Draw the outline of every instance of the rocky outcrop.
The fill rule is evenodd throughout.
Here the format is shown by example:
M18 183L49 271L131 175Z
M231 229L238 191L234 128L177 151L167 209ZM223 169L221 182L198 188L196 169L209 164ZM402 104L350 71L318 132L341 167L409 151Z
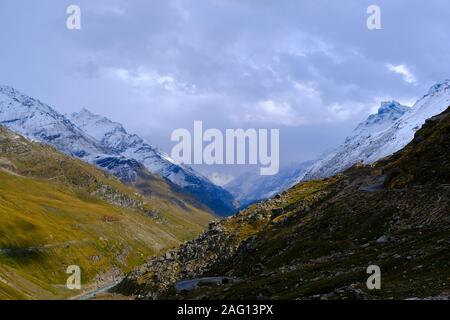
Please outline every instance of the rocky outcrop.
M301 192L312 193L304 197L303 202L296 202L292 200L292 193L286 192L277 196L272 200L258 203L232 217L209 224L209 230L197 238L183 244L177 249L169 251L165 255L152 259L142 266L129 274L114 291L149 299L157 299L174 287L175 283L182 280L215 275L221 272L224 266L229 264L238 257L245 256L254 241L257 234L263 230L277 226L281 226L286 222L290 212L295 211L308 212L313 205L326 198L328 192L321 189L335 182L333 178L316 184L303 186ZM230 275L226 269L223 275Z

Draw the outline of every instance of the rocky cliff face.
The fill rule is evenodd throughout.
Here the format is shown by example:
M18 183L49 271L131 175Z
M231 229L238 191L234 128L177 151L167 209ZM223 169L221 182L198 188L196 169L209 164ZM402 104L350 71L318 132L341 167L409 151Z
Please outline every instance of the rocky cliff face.
M206 233L159 258L153 259L131 273L115 290L119 292L144 298L211 299L334 299L350 298L368 299L445 297L449 295L450 259L447 253L450 248L450 109L428 120L408 146L391 157L372 165L359 164L331 178L301 183L270 200L256 204L234 216L212 225ZM174 286L179 280L223 276L235 279L221 285L203 285L188 291L175 291ZM366 270L369 265L379 265L382 273L382 290L368 290L366 285L367 275Z

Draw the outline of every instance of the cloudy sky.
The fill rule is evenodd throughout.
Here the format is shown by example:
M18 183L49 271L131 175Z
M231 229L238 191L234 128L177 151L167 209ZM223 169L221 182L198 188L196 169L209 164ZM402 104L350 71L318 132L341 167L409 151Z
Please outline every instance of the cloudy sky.
M370 0L315 1L293 0L136 0L0 0L0 83L10 85L48 103L60 112L71 113L84 107L123 123L129 131L139 133L168 152L171 148L170 135L175 128L193 128L193 120L203 120L206 127L219 128L279 128L281 132L281 162L287 163L309 159L340 143L357 123L376 110L380 101L394 99L409 105L423 95L432 84L450 77L450 6L446 0ZM82 29L69 31L66 27L66 9L71 3L81 7ZM381 7L382 30L367 30L367 6L375 4Z

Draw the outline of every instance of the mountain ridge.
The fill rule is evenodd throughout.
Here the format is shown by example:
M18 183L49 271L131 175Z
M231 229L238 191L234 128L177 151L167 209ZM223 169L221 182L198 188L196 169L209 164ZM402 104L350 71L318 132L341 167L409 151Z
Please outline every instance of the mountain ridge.
M60 114L51 107L16 90L9 86L0 86L0 123L17 132L33 139L50 144L65 153L102 168L117 176L124 181L129 182L143 179L141 163L148 170L168 180L176 188L178 193L183 193L192 198L192 202L206 207L220 215L231 215L235 210L234 200L229 193L211 182L191 169L172 163L168 157L136 135L129 135L121 125L102 118L109 125L114 124L112 132L102 133L110 135L106 138L96 140L96 132L86 132L68 118ZM113 143L117 137L122 138L119 142L123 145ZM133 150L133 145L140 147ZM133 152L125 152L129 149ZM88 110L84 110L85 115Z
M330 176L344 170L354 164L360 162L367 164L374 162L392 154L406 146L414 137L415 132L431 117L444 111L450 103L450 80L433 85L429 91L410 108L405 108L397 103L388 103L390 106L389 110L395 112L395 116L387 119L388 127L375 127L376 131L372 131L373 125L373 119L383 116L386 105L382 104L377 115L371 116L364 122L358 126L353 135L346 139L344 143L325 157L317 161L305 175L304 180ZM365 128L370 128L366 132Z
M246 204L267 198L290 188L296 183L313 179L329 177L345 170L358 163L370 164L394 153L406 146L413 138L415 133L425 122L429 118L444 111L450 102L450 80L446 80L432 86L425 95L416 102L413 107L405 106L396 101L386 101L381 103L377 113L368 116L366 120L358 124L352 132L341 145L322 155L316 159L305 163L300 163L281 168L279 174L268 179L264 177L258 177L254 175L242 175L224 187L230 191L241 203Z
M84 108L81 112L71 114L69 119L85 132L98 140L104 148L114 150L119 155L130 159L134 159L141 163L151 172L160 175L179 187L181 191L185 191L200 202L205 204L221 215L227 215L235 212L234 200L229 192L214 184L205 177L190 168L176 163L166 154L157 149L142 138L135 134L129 134L122 124L112 121L105 117L93 113Z

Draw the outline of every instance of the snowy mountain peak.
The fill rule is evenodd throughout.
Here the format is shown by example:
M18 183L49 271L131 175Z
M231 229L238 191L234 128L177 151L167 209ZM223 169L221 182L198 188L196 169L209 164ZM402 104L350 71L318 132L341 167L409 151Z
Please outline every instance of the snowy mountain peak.
M399 103L400 102L394 101L384 101L386 102L382 102L380 107L378 111L378 115L389 114L397 114L402 115L407 111L409 110L409 107L404 106Z
M100 116L93 113L89 110L86 108L82 108L80 112L78 113L74 113L71 115L77 115L81 117L92 118L99 118Z
M20 104L20 111L32 112L39 110L55 115L56 113L52 108L44 104L38 100L30 97L17 90L12 87L8 86L0 86L0 97L3 96L2 101L10 100Z
M78 124L83 125L94 124L98 124L104 126L102 127L108 126L114 129L120 129L120 130L125 132L125 130L122 126L121 124L114 122L107 118L103 116L94 113L85 108L83 108L80 112L76 113L72 113L69 117L69 118L77 120Z
M28 99L35 100L31 98L12 87L7 85L0 85L0 94L1 94L12 99L22 100L27 99Z
M106 117L95 114L84 108L80 112L71 114L68 118L85 132L93 137L97 140L100 141L103 146L111 150L115 153L124 153L129 149L146 142L136 135L129 134L120 123L114 122L107 118ZM147 145L151 148L157 150L153 146Z
M101 141L107 137L112 138L110 137L114 135L118 139L121 137L128 135L128 134L121 124L114 122L107 118L93 113L84 107L80 112L76 113L72 113L69 117L69 119L85 132L86 132L96 139ZM114 146L115 149L118 146Z
M207 179L189 168L172 163L167 156L138 136L127 133L123 126L104 117L93 113L86 109L69 116L64 116L46 104L30 97L8 86L0 86L0 123L15 132L35 140L52 145L61 151L69 155L98 166L124 180L129 180L137 176L140 170L144 167L149 171L171 181L180 190L193 196L198 202L207 206L220 215L227 215L235 212L234 200L230 193L215 185Z
M9 98L17 100L21 102L24 101L28 100L33 101L38 101L18 91L12 87L3 85L5 86L0 86L0 94L1 94Z
M399 103L395 101L387 101L382 103L377 113L371 115L363 122L358 125L351 136L347 138L346 143L353 139L357 137L362 138L369 136L386 129L411 109L410 107L404 106Z
M386 122L391 123L396 120L403 116L406 112L410 110L410 107L405 106L395 101L386 101L381 103L381 105L376 114L370 115L364 125L368 125L379 124L382 122Z
M96 156L104 154L104 149L93 139L85 134L65 117L57 112L49 106L36 99L30 97L8 86L3 86L0 90L0 124L7 126L8 128L29 138L50 144L62 151L70 155L82 158L88 161Z
M450 104L450 80L446 80L431 87L427 95L418 101L410 108L403 106L396 102L388 102L382 103L378 113L369 117L366 121L359 125L350 137L346 139L345 143L336 149L330 154L317 161L305 176L308 179L330 176L344 170L358 162L371 163L396 152L408 144L414 137L415 132L422 127L426 120L444 111Z
M450 79L447 79L442 82L436 84L432 86L429 90L427 95L432 95L446 90L450 89Z
M4 94L10 96L8 95L13 95L16 91L15 89L9 86L5 85L0 85L0 92Z

